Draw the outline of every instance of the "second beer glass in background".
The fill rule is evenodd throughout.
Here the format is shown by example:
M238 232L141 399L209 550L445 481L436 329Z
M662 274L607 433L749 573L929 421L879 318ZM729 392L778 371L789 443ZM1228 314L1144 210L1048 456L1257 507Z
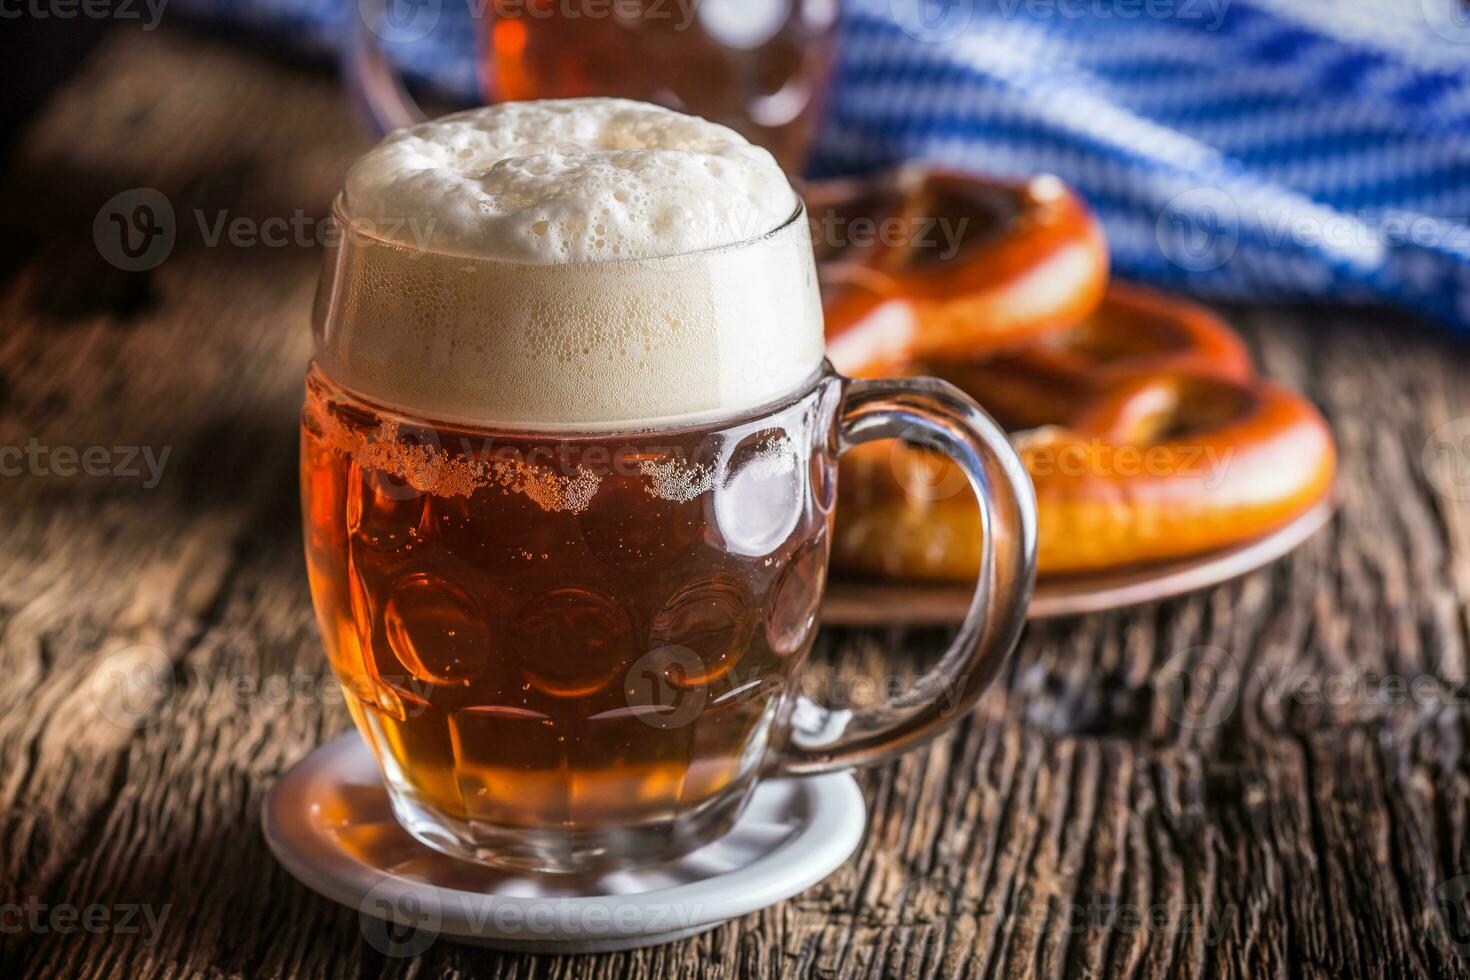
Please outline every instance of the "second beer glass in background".
M727 125L770 150L787 173L800 173L820 119L833 60L838 0L623 0L605 5L581 0L502 0L489 6L494 14L481 20L483 88L489 98L506 100L615 95L666 105ZM605 6L609 14L588 17L589 10Z
M839 0L486 0L470 7L478 37L481 93L486 102L613 95L660 104L725 124L770 151L789 174L801 174L821 118L834 68ZM380 133L425 119L379 48L398 33L384 6L393 0L364 0L353 6L361 15L353 18L354 40L344 50L344 78L371 125Z

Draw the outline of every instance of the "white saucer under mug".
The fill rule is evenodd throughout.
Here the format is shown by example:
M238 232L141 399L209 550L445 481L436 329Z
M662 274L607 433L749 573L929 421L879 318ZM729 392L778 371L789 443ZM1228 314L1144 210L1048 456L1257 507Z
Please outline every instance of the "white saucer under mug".
M866 824L866 804L850 773L763 781L729 834L680 859L651 867L585 876L505 871L443 855L410 836L395 820L373 756L354 732L317 747L281 777L264 805L263 824L266 841L283 866L302 883L330 899L359 910L365 938L384 953L413 956L442 936L512 951L562 953L615 951L661 944L692 936L795 895L827 877L854 852Z

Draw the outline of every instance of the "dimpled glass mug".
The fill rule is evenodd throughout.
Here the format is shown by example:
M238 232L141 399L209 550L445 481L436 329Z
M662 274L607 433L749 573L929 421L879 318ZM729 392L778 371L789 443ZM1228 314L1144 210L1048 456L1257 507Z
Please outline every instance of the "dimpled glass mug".
M1035 505L1029 479L1004 434L971 399L938 379L846 380L824 361L809 230L800 204L774 228L721 246L650 258L531 263L403 242L350 210L344 194L333 209L344 235L329 249L314 318L315 347L301 429L302 493L309 580L328 655L359 731L376 754L398 820L424 843L457 856L522 870L581 872L658 862L701 846L729 829L760 778L815 774L878 762L925 741L969 710L1017 641L1034 578ZM971 612L941 660L900 695L874 707L827 712L799 693L826 575L838 454L857 444L897 436L949 454L967 474L981 502L987 544Z

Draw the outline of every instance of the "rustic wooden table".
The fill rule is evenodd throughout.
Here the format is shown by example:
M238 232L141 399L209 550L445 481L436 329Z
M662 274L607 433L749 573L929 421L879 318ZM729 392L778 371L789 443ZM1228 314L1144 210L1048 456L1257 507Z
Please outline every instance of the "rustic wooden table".
M1332 420L1342 446L1341 511L1333 525L1286 561L1230 585L1155 606L1038 625L976 713L931 747L861 777L872 815L862 849L828 881L795 899L682 944L599 958L519 958L439 941L416 959L389 959L364 940L357 915L301 887L271 859L258 828L263 797L284 768L350 723L332 697L308 604L296 513L296 421L318 251L310 244L348 161L363 145L332 79L170 31L112 36L22 136L4 170L0 233L0 448L0 541L0 950L5 968L47 976L1015 976L1470 977L1463 896L1470 871L1470 776L1466 764L1467 603L1470 599L1470 482L1423 452L1431 435L1470 436L1470 353L1393 314L1232 310L1267 371L1313 394ZM99 255L93 220L112 195L141 186L166 195L178 229L170 256L150 272L121 272ZM821 651L838 669L924 663L944 639L943 631L889 629L828 634ZM236 218L285 224L286 242L229 243ZM163 659L167 684L119 690L117 680Z

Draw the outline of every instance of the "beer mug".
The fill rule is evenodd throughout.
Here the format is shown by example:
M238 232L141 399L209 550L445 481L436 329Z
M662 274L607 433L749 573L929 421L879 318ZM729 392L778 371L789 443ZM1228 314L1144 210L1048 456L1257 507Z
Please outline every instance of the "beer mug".
M487 101L617 95L664 105L725 124L770 150L789 173L800 173L820 119L833 66L839 0L471 0L464 29L477 34L480 90ZM379 135L426 119L383 53L383 43L421 41L448 19L465 13L438 0L359 0L342 57L343 76L363 118Z
M826 773L890 759L962 717L1003 664L1021 629L1034 578L1036 508L1029 478L1002 430L967 396L938 379L847 380L826 363L806 210L766 155L746 145L719 157L684 151L660 158L649 179L618 172L587 217L566 212L605 161L567 163L567 138L548 132L571 116L600 114L643 135L672 112L596 100L541 109L518 103L482 112L522 113L505 126L540 140L511 168L519 196L505 195L502 211L531 195L524 181L552 189L550 209L507 217L524 248L560 258L534 262L477 253L490 202L477 207L456 188L496 169L471 159L491 117L449 124L438 145L425 126L404 135L398 159L449 161L406 176L380 160L365 168L367 189L444 196L441 223L459 222L441 245L371 223L339 197L314 315L315 346L301 428L302 501L310 585L328 656L359 730L376 755L398 820L421 841L450 854L524 870L578 872L656 862L702 846L730 828L760 778ZM821 706L801 691L826 578L839 454L861 443L898 436L950 455L968 476L981 504L985 550L974 602L952 645L935 666L895 696L871 705ZM633 259L617 257L615 202L656 197L649 226L670 241L712 224L703 211L726 185L764 205L763 222L792 207L779 224L717 246ZM737 136L678 117L694 148ZM779 184L728 175L746 164L759 153ZM606 141L618 166L628 161L625 132Z

